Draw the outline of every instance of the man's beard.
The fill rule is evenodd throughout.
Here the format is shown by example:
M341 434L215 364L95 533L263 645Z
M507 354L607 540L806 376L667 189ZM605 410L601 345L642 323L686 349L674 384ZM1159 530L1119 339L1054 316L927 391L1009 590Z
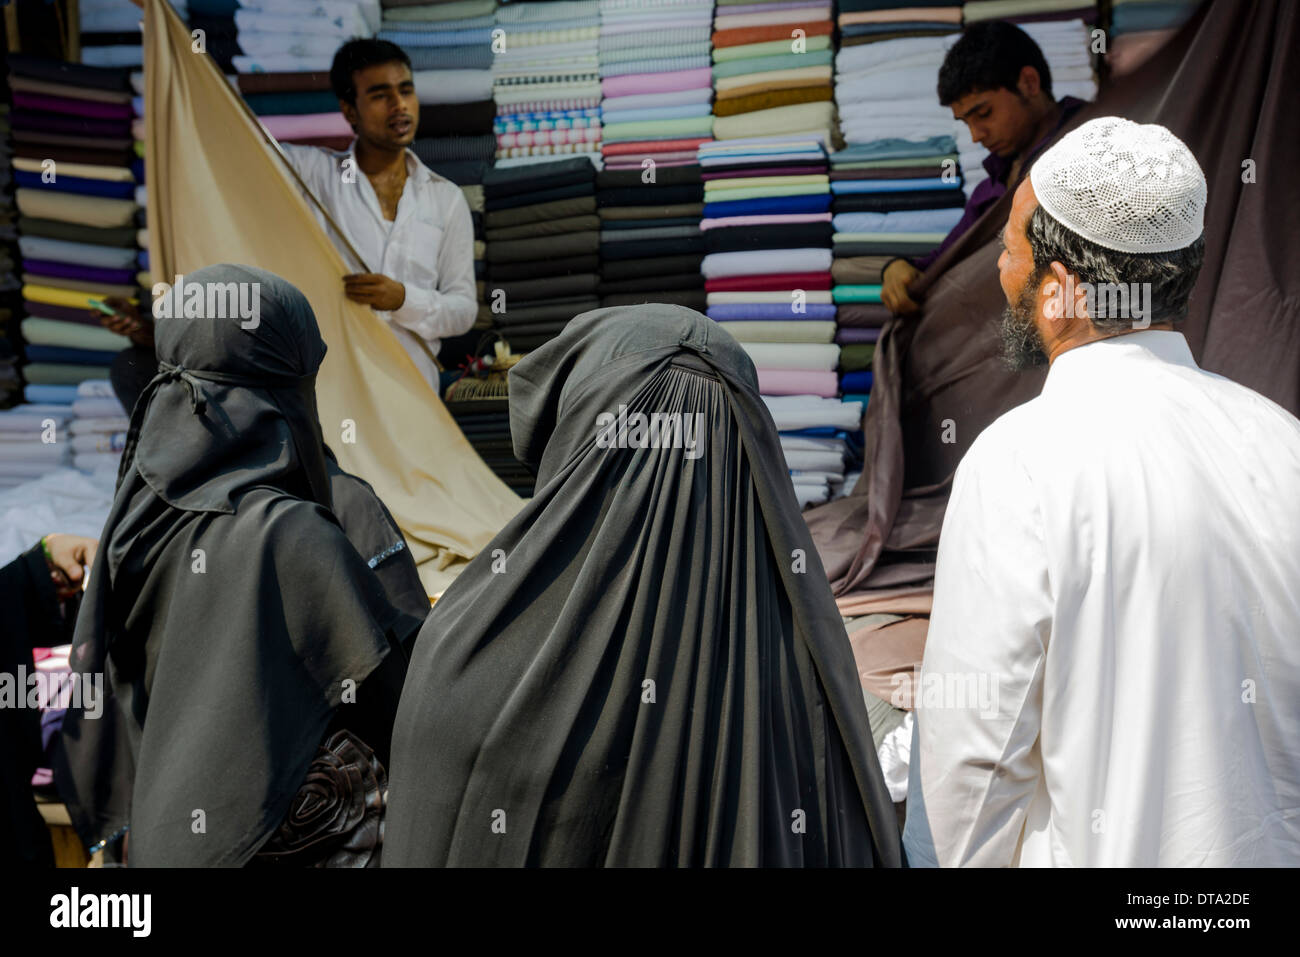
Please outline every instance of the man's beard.
M1034 321L1038 284L1032 281L1027 281L1015 303L1009 303L1004 310L1000 326L1003 358L1012 371L1019 371L1047 364L1048 358L1043 341Z

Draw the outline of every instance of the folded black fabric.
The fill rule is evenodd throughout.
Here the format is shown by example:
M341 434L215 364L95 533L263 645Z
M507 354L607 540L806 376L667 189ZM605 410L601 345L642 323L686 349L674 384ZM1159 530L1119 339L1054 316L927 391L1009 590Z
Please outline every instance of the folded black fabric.
M646 293L619 294L601 297L600 303L601 307L625 305L636 305L651 302L666 303L684 306L703 313L707 308L707 295L704 290L678 290Z
M524 260L543 259L553 256L557 257L572 256L596 253L600 250L599 231L591 230L533 239L512 240L488 243L486 257L489 262L516 262Z
M499 290L505 297L507 303L517 301L526 302L530 300L549 299L593 293L598 285L599 277L595 272L572 275L560 275L543 278L496 283L492 284L491 293L494 298Z
M655 275L615 281L601 281L597 288L597 293L603 297L627 293L650 292L662 290L674 290L697 289L704 287L704 277L696 271L667 275Z
M413 141L411 148L424 163L432 168L439 163L448 161L487 160L494 156L496 151L496 137L490 133L485 135L418 138Z
M483 178L490 166L490 161L486 159L454 160L438 160L426 164L432 171L454 183L461 186L481 183Z
M637 187L622 187L596 190L597 207L613 206L664 205L670 204L702 202L704 198L704 186L702 182L694 184L670 185L648 185Z
M524 224L593 213L596 211L595 196L591 194L561 199L548 202L489 211L485 212L485 227L490 229L501 228Z
M504 196L496 196L485 192L485 210L492 211L515 208L592 195L594 186L589 182L581 182L527 193L521 193Z
M517 326L570 318L581 313L598 307L599 303L597 298L593 296L567 298L543 305L523 306L508 309L505 313L492 315L497 327L501 330Z
M634 188L693 184L702 182L701 174L702 170L698 164L693 165L673 167L656 167L653 171L653 180L649 183L645 182L647 171L643 169L615 170L605 169L596 174L597 190L624 188Z
M534 192L541 189L594 181L596 171L591 159L584 155L545 163L506 167L494 167L485 178L484 185L488 196L499 197Z
M599 255L589 254L551 259L526 260L517 262L487 263L486 274L488 282L520 280L595 271L600 268Z
M130 90L130 68L88 66L49 58L17 53L9 53L7 60L10 70L16 75L55 82L106 90Z
M633 231L653 228L679 226L694 226L698 228L700 217L685 216L632 220L597 220L602 231Z
M875 193L839 194L834 197L832 209L835 213L845 212L886 211L964 207L966 197L961 189L941 189Z
M24 235L41 236L54 239L119 247L131 247L136 245L136 230L135 226L109 227L92 227L56 220L20 217L18 221L18 231Z
M703 253L680 253L653 257L648 257L602 263L601 270L602 281L619 281L645 276L669 275L692 272L699 272L703 257Z
M224 74L232 74L236 72L233 66L233 57L243 53L237 42L237 29L233 15L219 16L211 16L198 13L191 6L188 20L188 24L191 30L203 29L204 33L206 50ZM138 33L135 42L141 42Z
M835 242L832 252L834 257L846 257L872 255L913 256L927 254L935 247L934 243L901 242L896 240L883 240L881 241L863 241Z
M50 159L58 163L78 163L107 166L129 166L135 154L126 150L103 150L81 149L74 147L61 147L50 144L34 143L16 143L13 150L15 156L34 159Z
M559 235L576 231L599 230L602 225L601 220L593 214L574 216L485 230L485 239L489 242Z
M714 228L702 231L705 247L710 253L717 252L768 249L826 247L831 245L834 229L830 222L766 226L746 226Z
M663 204L632 206L615 206L601 207L597 212L602 221L606 223L623 220L640 220L655 216L672 217L692 217L697 220L703 217L703 202L693 203Z
M421 137L436 137L492 134L494 121L496 117L496 107L494 101L490 99L470 103L430 105L421 107L419 129Z
M628 260L705 251L703 236L627 242L605 243L600 245L600 254L603 260Z

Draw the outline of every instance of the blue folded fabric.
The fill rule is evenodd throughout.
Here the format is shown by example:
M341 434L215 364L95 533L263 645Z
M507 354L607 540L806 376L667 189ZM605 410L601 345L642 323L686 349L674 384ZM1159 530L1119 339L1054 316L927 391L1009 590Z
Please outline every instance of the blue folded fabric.
M846 373L840 379L841 390L847 400L849 394L866 393L871 391L873 380L873 372L865 370Z
M936 232L949 232L957 223L965 212L962 206L936 209L903 210L888 212L859 212L839 213L834 216L832 221L835 232L856 233L905 232L915 233Z
M830 159L833 169L837 163L918 157L946 156L957 152L955 138L950 135L940 135L921 140L912 140L897 138L884 138L865 143L854 143L842 150L831 154Z
M149 263L149 252L146 248L139 251L137 258L137 263L140 268L147 271L150 268Z
M66 347L27 345L25 350L28 362L40 362L100 366L110 365L117 355L116 351L87 350Z
M837 180L830 183L832 193L845 194L881 193L936 189L960 189L962 184L959 177L954 177L949 181L940 176L930 178L851 180Z
M51 182L43 182L42 173L16 170L14 174L16 186L22 187L102 197L119 198L133 198L136 186L135 182L115 182L59 175Z
M24 388L24 397L28 403L42 403L66 405L71 405L77 397L77 385L67 385L30 384Z
M381 30L376 37L405 47L471 46L481 44L490 44L492 29L484 29L430 31L426 32L413 30Z
M844 392L841 397L844 402L856 401L861 402L865 409L870 397L870 393L850 393ZM853 433L856 435L861 433ZM867 375L872 374L868 372Z
M782 436L824 437L846 439L849 433L833 426L819 426L793 430L785 430L778 432Z
M731 303L712 305L707 308L707 315L717 321L792 321L801 320L824 321L835 319L837 307L833 304L804 304L804 312L794 312L790 303Z
M607 124L677 119L711 115L712 107L708 102L664 107L606 111L601 114L602 121Z
M130 168L136 183L143 184L145 181L145 172L144 159L138 156L131 164Z
M733 216L792 213L816 213L830 211L831 194L812 194L799 196L759 198L711 203L705 203L703 210L703 218L720 218Z
M888 21L890 22L841 25L840 30L842 36L849 37L904 31L916 33L931 33L937 35L960 32L961 26L956 23L939 23L932 21Z

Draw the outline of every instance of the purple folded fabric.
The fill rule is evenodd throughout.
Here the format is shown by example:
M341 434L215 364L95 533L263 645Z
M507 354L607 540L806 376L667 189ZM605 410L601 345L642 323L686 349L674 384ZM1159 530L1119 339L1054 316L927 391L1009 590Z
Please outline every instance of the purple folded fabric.
M26 93L16 91L12 93L14 106L20 109L43 111L80 116L98 119L130 119L133 115L133 110L130 104L115 104L40 94Z
M656 73L630 74L604 78L601 83L603 97L608 98L618 96L652 93L662 93L711 87L712 83L712 70L709 66L695 69Z
M804 304L805 312L795 313L789 303L731 303L709 306L706 313L709 317L718 321L795 321L799 320L832 321L836 319L837 306L833 304Z
M92 310L47 304L24 300L23 307L25 314L38 318L43 318L74 322L85 325L100 326L100 314Z
M776 370L757 368L760 393L766 395L815 395L829 398L838 395L838 375L834 372L823 372L800 370Z
M131 269L118 269L83 266L60 262L22 259L24 271L37 275L122 285L134 285L136 281L136 271Z
M836 331L835 342L841 345L865 343L874 343L878 341L881 330L877 328L841 327Z
M131 137L130 119L120 120L96 119L76 116L35 112L28 110L13 110L10 116L11 126L16 130L24 129L56 133L67 133L85 137Z

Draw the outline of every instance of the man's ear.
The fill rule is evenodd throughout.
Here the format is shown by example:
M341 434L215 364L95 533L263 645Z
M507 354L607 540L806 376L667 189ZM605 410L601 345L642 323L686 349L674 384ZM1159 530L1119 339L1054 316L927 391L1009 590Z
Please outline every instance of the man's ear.
M1053 261L1049 266L1058 290L1059 301L1056 305L1057 310L1056 315L1064 320L1085 319L1089 317L1085 292L1077 277L1073 274L1061 262Z
M1018 79L1018 91L1025 99L1032 99L1037 96L1041 88L1041 78L1036 68L1029 65L1023 66Z
M339 107L345 119L355 132L358 123L358 113L354 105L350 104L342 100L338 100Z

